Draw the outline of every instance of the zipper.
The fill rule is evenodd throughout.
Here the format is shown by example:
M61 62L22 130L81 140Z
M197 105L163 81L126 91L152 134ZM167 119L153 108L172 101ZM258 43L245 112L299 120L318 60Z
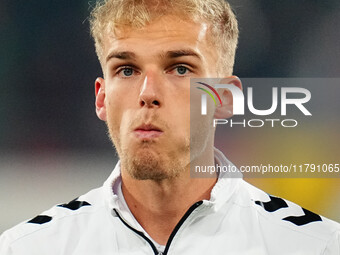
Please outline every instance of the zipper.
M180 228L193 211L203 203L203 201L199 201L195 203L194 203L187 211L177 224L171 234L166 244L164 252L159 252L152 241L142 232L137 230L129 225L125 220L121 217L116 209L113 209L118 217L122 222L123 224L147 241L151 247L155 255L167 255L168 252L172 241Z
M203 202L204 201L199 201L195 203L187 210L187 211L181 219L177 224L171 234L167 242L163 255L165 255L167 254L170 247L171 243L175 236L178 231L185 221L196 208L200 206Z
M157 249L153 243L149 238L145 236L143 232L139 231L132 227L121 217L116 209L113 209L118 217L123 223L123 224L136 233L147 241L150 245L155 255L162 255L162 253L159 253Z

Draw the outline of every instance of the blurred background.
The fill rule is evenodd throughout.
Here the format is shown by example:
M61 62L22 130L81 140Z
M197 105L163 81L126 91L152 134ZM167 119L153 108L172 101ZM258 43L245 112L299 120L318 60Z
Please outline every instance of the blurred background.
M89 31L88 19L91 2L76 0L54 0L18 1L2 0L0 4L0 206L0 233L19 222L33 217L54 205L66 202L102 184L111 172L118 159L106 135L106 127L94 114L94 79L102 75ZM283 1L249 0L232 0L231 3L238 17L240 28L240 39L234 73L240 77L286 77L337 78L340 73L340 2L336 0L287 0ZM333 162L325 163L339 163L339 129L340 117L336 115L320 130L312 124L308 130L301 130L293 135L288 132L267 133L264 129L250 134L248 129L229 137L227 146L221 149L237 164L271 159L288 161L291 155L309 160L331 154ZM340 221L340 179L312 178L308 179L255 178L247 180L269 193L286 198L333 220ZM339 96L332 93L335 103ZM335 104L335 112L339 110L339 104ZM295 142L292 148L291 140Z

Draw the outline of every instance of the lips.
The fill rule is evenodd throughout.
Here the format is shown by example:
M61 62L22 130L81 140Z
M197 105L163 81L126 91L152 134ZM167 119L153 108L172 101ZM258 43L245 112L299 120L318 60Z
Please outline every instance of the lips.
M134 129L134 133L136 136L137 137L145 140L146 139L151 139L156 138L162 135L163 133L163 131L159 128L156 126L152 124L143 124Z

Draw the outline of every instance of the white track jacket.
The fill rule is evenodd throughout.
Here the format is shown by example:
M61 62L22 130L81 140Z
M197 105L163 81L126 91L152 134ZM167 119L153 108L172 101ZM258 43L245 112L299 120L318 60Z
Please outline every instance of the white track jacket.
M111 175L102 187L93 190L66 204L57 205L32 219L21 223L13 228L4 232L0 239L0 255L135 255L152 254L185 255L189 254L220 255L274 255L279 254L302 255L340 255L340 228L339 224L309 211L289 201L269 195L246 182L241 178L226 178L222 173L212 191L210 200L199 201L191 206L172 232L165 247L159 251L154 242L134 219L130 212L124 209L122 204L113 188L120 180L120 164L119 161ZM220 151L215 150L215 159L221 165L231 164Z

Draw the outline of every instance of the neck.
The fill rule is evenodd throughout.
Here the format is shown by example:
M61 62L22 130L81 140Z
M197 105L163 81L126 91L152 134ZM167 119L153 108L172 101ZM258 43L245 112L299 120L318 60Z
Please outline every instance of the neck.
M217 180L217 175L212 178L190 178L190 166L183 170L181 175L175 178L160 181L146 180L137 180L133 178L126 172L122 165L122 190L127 204L130 210L138 222L151 237L159 244L165 245L172 231L188 209L196 202L202 200L209 200L211 191ZM214 162L213 159L208 161Z

